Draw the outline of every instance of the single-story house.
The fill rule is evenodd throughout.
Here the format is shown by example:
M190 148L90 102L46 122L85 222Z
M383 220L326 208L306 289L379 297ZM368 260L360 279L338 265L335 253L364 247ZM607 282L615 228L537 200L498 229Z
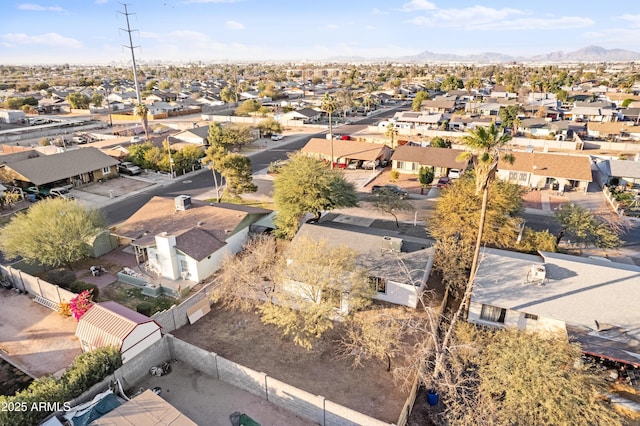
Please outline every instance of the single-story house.
M310 123L317 122L321 117L324 112L310 108L304 108L286 113L281 116L281 122L294 121L301 121L305 123Z
M448 126L449 130L463 130L474 129L483 126L488 127L491 123L495 121L493 117L479 116L469 116L453 115L450 120Z
M71 184L77 186L110 177L118 176L117 166L119 161L92 147L78 149L70 150L55 154L35 157L0 165L0 181L25 188L31 186L51 186Z
M176 133L173 137L181 141L193 144L200 145L209 145L208 139L209 133L209 125L201 126L186 130Z
M602 182L606 183L610 182L611 178L618 178L618 184L623 186L630 185L634 187L640 186L640 154L636 156L635 161L631 160L617 160L613 159L596 162L596 165L600 173Z
M640 140L640 126L636 125L632 122L628 121L623 121L619 122L605 122L601 123L597 122L591 122L587 123L587 135L596 138L608 139L616 141L629 140L633 140L637 141Z
M238 253L246 241L251 230L265 230L260 226L269 227L268 219L271 211L255 207L223 203L212 204L192 199L188 196L182 195L175 198L154 197L112 232L123 243L133 246L139 263L144 263L148 272L169 280L186 280L190 282L197 283L208 277L219 268L225 255Z
M311 138L309 141L300 151L306 154L326 160L330 162L332 154L332 144L333 146L333 160L336 165L343 167L348 164L353 160L377 162L390 159L391 155L391 149L385 145L351 140L331 140L319 138Z
M455 98L439 98L431 100L431 99L421 101L420 110L430 113L451 113L455 111L456 106L456 102Z
M585 353L633 365L640 366L640 310L637 305L640 295L640 267L601 260L556 253L542 252L537 255L525 254L493 249L485 249L480 258L478 271L475 277L467 321L479 324L501 327L514 327L521 330L566 333L571 340L577 340Z
M591 162L589 156L582 156L565 154L530 152L509 152L515 158L513 163L501 159L498 165L497 178L531 188L553 188L561 190L580 189L586 192L588 183L592 181Z
M447 117L441 113L416 112L410 111L399 111L394 115L393 120L398 128L412 128L428 130L431 129L438 129L443 122L447 121Z
M377 230L369 227L353 226L345 226L340 222L327 221L316 224L304 223L293 240L292 244L301 239L309 239L313 241L326 241L330 247L346 246L354 250L357 254L356 264L368 271L369 280L375 291L374 299L415 308L419 302L419 297L423 292L433 264L433 250L428 241L420 239L397 235L392 231ZM296 286L304 286L304 283L292 282L286 287L291 291L297 291Z
M465 151L461 150L445 148L404 145L398 147L393 154L391 158L392 162L392 169L404 173L417 174L422 166L433 167L435 176L447 176L449 170L453 169L466 170L469 161L459 161L457 157Z
M94 304L80 319L75 334L81 342L82 350L86 352L102 347L113 345L119 349L124 363L143 351L154 343L162 338L161 326L149 317L132 310L113 301L108 301Z

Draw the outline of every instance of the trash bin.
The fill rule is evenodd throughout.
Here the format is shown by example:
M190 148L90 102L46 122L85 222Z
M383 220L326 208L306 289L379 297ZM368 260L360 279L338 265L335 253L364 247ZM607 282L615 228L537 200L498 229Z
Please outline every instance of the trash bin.
M36 201L36 195L34 194L28 194L28 198L31 203L32 201L32 203Z
M427 401L430 406L434 406L438 404L439 399L439 395L438 394L434 389L430 389L427 393Z

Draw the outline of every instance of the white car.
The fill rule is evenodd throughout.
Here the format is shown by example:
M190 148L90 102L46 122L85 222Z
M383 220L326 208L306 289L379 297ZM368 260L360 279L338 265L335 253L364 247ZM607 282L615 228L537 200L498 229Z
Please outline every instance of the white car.
M281 134L274 134L271 136L271 140L274 141L278 141L283 139L285 137Z
M449 174L448 172L448 177L454 179L460 178L462 173L462 170L458 169L450 169Z

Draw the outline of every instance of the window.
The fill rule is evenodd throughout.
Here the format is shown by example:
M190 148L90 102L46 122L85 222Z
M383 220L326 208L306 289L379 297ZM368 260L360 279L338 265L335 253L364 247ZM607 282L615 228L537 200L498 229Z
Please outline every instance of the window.
M488 305L482 305L482 311L481 309L480 319L482 320L499 323L504 323L505 318L506 314L506 309L492 306Z
M369 282L372 287L377 291L375 292L386 294L386 279L378 277L369 277Z
M104 174L108 174L111 173L111 168L109 167L103 167L102 169L102 173Z
M529 320L536 321L538 320L538 315L525 313L524 317Z
M517 180L518 178L518 172L512 171L510 171L509 174L509 180Z

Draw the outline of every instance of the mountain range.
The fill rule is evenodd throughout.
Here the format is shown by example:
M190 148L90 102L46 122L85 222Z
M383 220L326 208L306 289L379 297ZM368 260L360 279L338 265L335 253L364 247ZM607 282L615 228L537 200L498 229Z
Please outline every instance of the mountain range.
M328 60L339 62L379 62L386 61L412 63L445 62L499 63L516 62L621 62L640 61L640 52L621 49L607 49L597 46L589 46L572 52L557 51L549 53L527 57L521 56L513 56L492 52L487 52L478 54L464 55L437 53L425 51L415 55L392 58L335 57Z

